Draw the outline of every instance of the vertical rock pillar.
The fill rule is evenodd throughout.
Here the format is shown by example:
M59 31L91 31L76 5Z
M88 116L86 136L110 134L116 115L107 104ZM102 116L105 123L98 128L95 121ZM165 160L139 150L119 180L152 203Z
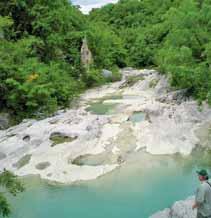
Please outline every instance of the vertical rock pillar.
M83 40L83 42L81 48L81 61L82 65L87 69L85 70L89 70L89 68L92 63L92 54L88 47L88 43L86 37Z

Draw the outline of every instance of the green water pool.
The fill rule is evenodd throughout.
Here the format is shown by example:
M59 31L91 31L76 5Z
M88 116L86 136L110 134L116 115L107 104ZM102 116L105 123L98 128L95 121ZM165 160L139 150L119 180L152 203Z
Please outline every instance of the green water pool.
M146 114L143 112L134 112L129 119L131 121L134 123L136 123L141 122L145 120Z
M104 103L99 101L99 102L90 103L89 107L86 110L94 114L101 115L107 115L115 113L115 109L118 104L116 103Z
M119 103L118 100L124 99L127 100L131 100L143 98L141 97L143 96L129 95L113 94L115 95L109 95L96 100L95 102L90 102L86 110L94 114L101 115L109 115L113 114L118 113L118 106L122 103ZM131 117L131 121L134 122L140 122L144 120L145 118L145 114L142 112L135 112ZM112 102L106 102L106 100L112 100ZM117 100L117 101L116 103L115 100Z
M83 182L69 186L56 186L50 185L45 182L41 181L37 178L29 178L25 180L27 191L11 200L13 213L12 218L101 218L146 218L155 212L171 205L174 201L187 198L188 196L193 195L198 183L195 171L199 166L197 161L189 158L188 160L180 157L153 157L147 154L138 154L130 158L127 163L117 170L94 181Z

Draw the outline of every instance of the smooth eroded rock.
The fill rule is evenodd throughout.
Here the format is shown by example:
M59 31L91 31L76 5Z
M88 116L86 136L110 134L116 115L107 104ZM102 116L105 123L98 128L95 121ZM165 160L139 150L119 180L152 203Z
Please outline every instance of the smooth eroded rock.
M5 153L1 152L0 153L0 160L2 160L6 158L7 156Z
M189 198L183 201L179 201L175 202L173 206L170 208L166 209L162 211L160 211L149 217L152 218L196 218L196 210L192 210L192 206L194 202L194 197L189 197Z
M12 165L18 169L19 169L23 167L29 163L31 159L32 154L31 156L31 154L26 154L28 155L25 155L21 158L14 164Z
M0 113L0 130L3 130L9 128L10 124L10 119L11 119L9 114L7 113Z
M113 74L111 71L104 69L102 71L102 76L105 78L111 78Z

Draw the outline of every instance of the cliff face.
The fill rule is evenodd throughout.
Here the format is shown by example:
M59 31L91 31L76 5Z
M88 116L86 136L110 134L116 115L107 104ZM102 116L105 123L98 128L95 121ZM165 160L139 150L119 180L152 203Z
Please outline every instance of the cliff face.
M192 206L194 202L194 197L189 197L189 198L183 201L179 201L174 203L174 205L170 208L165 209L162 211L156 213L149 218L196 218L196 210L192 210Z
M86 38L84 38L83 41L81 49L81 63L86 67L84 68L88 68L89 66L92 62L92 54L90 50L89 51L88 43Z

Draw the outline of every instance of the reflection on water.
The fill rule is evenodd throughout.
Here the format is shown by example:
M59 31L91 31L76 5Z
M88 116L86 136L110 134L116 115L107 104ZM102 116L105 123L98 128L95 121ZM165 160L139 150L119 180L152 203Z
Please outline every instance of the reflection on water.
M57 186L49 185L37 179L29 179L25 180L27 184L27 191L14 199L11 199L13 207L14 214L11 218L66 218L74 217L75 218L115 218L119 217L124 218L146 218L151 214L159 210L169 206L175 201L193 195L198 183L195 171L199 164L197 154L195 158L183 158L179 155L172 156L153 156L143 152L134 154L128 157L127 162L118 169L109 174L94 181L82 182L69 186Z

